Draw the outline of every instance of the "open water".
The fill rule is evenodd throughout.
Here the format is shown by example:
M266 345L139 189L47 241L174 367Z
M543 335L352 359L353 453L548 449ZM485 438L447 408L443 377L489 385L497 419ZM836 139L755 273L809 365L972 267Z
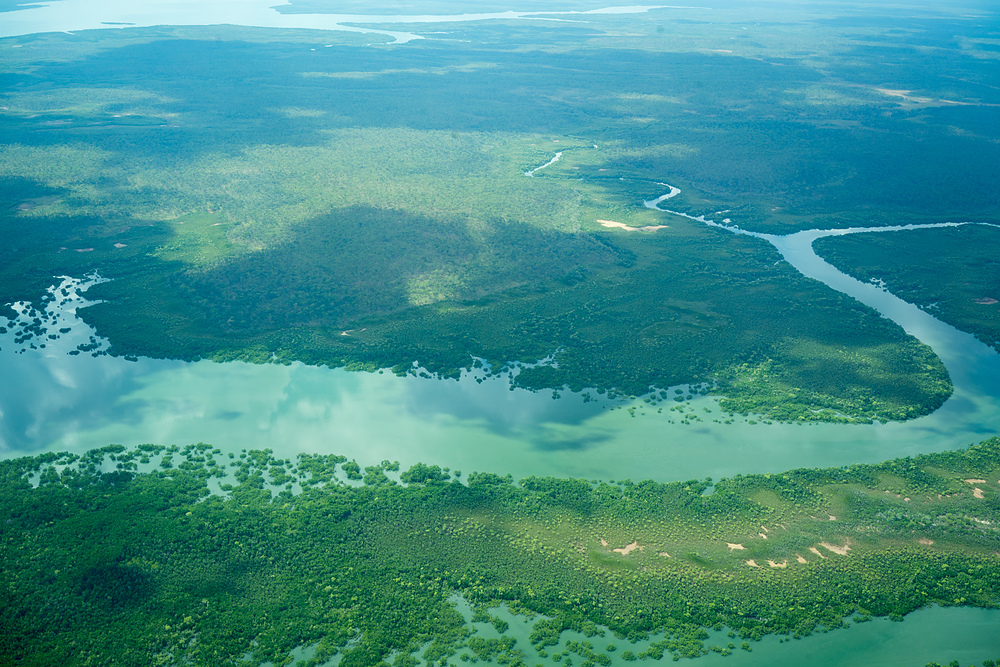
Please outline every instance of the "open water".
M225 450L270 448L283 458L302 452L336 452L365 463L397 458L405 467L419 460L471 471L613 479L675 480L878 461L893 457L961 447L998 433L1000 426L1000 356L985 345L876 287L853 280L817 257L810 247L814 237L867 230L826 230L779 237L756 235L776 245L793 267L877 309L933 348L951 373L956 394L936 413L910 422L871 425L714 423L720 413L713 398L698 397L684 404L702 420L682 425L676 414L637 403L636 417L613 402L511 389L507 379L472 373L447 381L292 365L126 360L99 354L106 345L76 316L87 282L78 278L56 280L53 301L44 306L46 332L29 340L16 340L13 329L0 338L0 458L64 449L80 451L114 442L124 444L209 442ZM725 659L730 665L922 665L927 660L975 662L1000 656L1000 611L934 608L914 613L903 624L878 621L781 645L774 638ZM326 17L282 15L257 2L135 3L66 0L2 15L0 36L105 27L105 21L139 25L231 23L257 26L345 29L338 21L418 23L447 17ZM93 339L98 356L68 353ZM518 17L504 14L448 17L452 21ZM406 41L408 34L371 30ZM646 204L655 209L675 191ZM713 664L714 655L697 664Z

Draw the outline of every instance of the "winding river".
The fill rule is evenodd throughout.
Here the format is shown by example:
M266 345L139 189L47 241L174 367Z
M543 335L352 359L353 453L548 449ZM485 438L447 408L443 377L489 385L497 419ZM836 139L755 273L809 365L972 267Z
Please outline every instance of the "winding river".
M700 396L684 404L702 420L679 424L674 413L658 413L638 400L634 417L607 400L589 401L567 392L560 399L511 387L507 377L486 377L480 372L464 373L459 380L436 380L292 365L137 360L67 353L79 344L99 337L75 315L88 302L80 295L90 282L66 278L52 290L72 294L46 304L48 331L69 330L39 350L14 342L14 329L0 337L0 363L8 380L0 388L0 456L59 449L82 450L116 441L124 444L210 442L225 449L270 448L285 458L304 451L338 452L365 462L398 458L405 466L421 460L464 470L488 470L520 477L535 475L675 480L877 461L898 456L957 448L996 434L1000 425L1000 355L981 342L878 287L849 278L813 253L812 241L820 236L875 231L902 231L911 227L806 231L786 236L768 236L694 217L704 223L771 241L797 270L871 306L932 347L951 373L955 394L935 413L909 422L866 425L716 423L717 399ZM670 186L670 193L645 204L675 215L692 216L659 207L679 190Z
M797 270L880 311L933 349L946 365L955 387L954 395L935 413L909 422L865 425L713 423L718 411L715 398L699 397L684 404L705 419L685 425L636 403L635 417L607 401L585 401L580 395L564 394L560 399L511 387L508 379L471 372L454 381L293 365L129 360L100 354L107 344L76 315L93 280L62 278L51 289L56 298L42 306L46 332L26 342L9 327L0 340L0 459L55 450L81 451L112 442L125 444L209 442L225 450L268 448L289 459L301 452L337 452L364 463L397 458L405 467L419 460L466 471L484 470L521 476L534 475L674 480L878 461L893 457L963 447L1000 431L1000 356L994 350L880 288L854 280L815 255L811 242L822 236L867 232L903 232L913 226L805 231L785 236L758 234L660 207L681 191L671 185L668 192L645 206L771 242ZM808 638L790 648L761 649L728 658L726 664L895 664L886 646L913 646L917 638L934 639L933 647L921 644L908 662L969 657L978 661L1000 654L996 611L933 608L915 613L905 624L876 621L865 628ZM109 1L100 14L86 0L66 0L4 15L0 36L64 30L164 24L229 23L275 27L306 27L381 33L404 43L416 35L348 26L342 23L409 23L532 17L525 13L417 17L278 14L261 2L180 3L161 17L158 6ZM601 10L606 12L647 11L642 7ZM94 349L72 356L80 344ZM826 641L848 642L849 650ZM22 319L32 319L26 303Z

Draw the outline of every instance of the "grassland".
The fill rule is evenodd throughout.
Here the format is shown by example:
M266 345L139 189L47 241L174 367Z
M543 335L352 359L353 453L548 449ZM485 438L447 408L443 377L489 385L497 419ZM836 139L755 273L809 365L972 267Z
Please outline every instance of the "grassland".
M37 298L53 275L98 271L114 280L93 290L105 303L84 312L117 353L158 357L302 361L359 368L423 366L447 376L483 357L498 371L511 362L555 361L518 377L523 387L609 390L635 396L681 383L703 384L727 397L727 408L782 419L860 420L903 419L935 410L951 391L943 368L929 352L892 325L779 264L772 248L644 208L641 202L663 194L666 180L684 190L670 205L697 214L726 210L744 226L775 230L827 223L836 210L840 225L862 216L860 180L832 188L790 177L793 162L813 153L868 169L832 141L795 153L772 143L790 132L806 141L788 105L818 121L847 104L871 121L897 106L864 100L823 107L774 90L816 79L815 71L706 54L616 49L614 59L566 51L576 36L528 32L559 47L537 61L493 44L426 43L407 51L309 50L307 32L279 42L263 40L261 31L226 28L221 42L214 32L143 30L74 39L20 38L1 120L11 139L3 148L5 260L0 302ZM730 119L707 113L726 99L750 105ZM666 229L638 234L602 226L599 220ZM779 181L799 198L794 206L773 206ZM529 178L523 173L548 162L558 150L563 158ZM639 81L620 77L628 66L648 74ZM882 141L909 143L903 134L878 134ZM499 100L496 89L516 91Z
M997 606L1000 441L993 439L965 450L840 469L809 470L677 483L528 478L519 483L487 473L462 474L419 463L401 474L391 461L365 467L335 455L303 455L294 463L257 451L226 456L208 445L108 447L82 455L52 454L0 462L0 556L3 560L0 657L16 664L159 664L228 665L287 664L297 646L317 646L311 665L342 652L342 665L457 664L463 654L515 665L544 662L566 628L594 634L603 625L621 639L621 648L656 631L665 633L634 658L703 655L706 627L728 626L743 643L774 633L798 636L880 616L898 617L929 604ZM502 603L519 612L540 614L527 647L473 635L449 601L457 592L475 605L479 621L487 620L486 608ZM608 661L578 642L567 649L596 664Z
M816 8L762 8L752 21L737 8L720 7L709 25L696 9L587 17L587 24L528 21L406 26L429 37L397 48L357 47L359 35L235 28L150 28L9 38L3 61L0 167L4 247L0 248L0 303L38 298L54 275L96 271L115 280L93 290L108 302L85 312L118 353L161 357L301 361L359 368L424 366L447 376L483 357L499 370L510 362L556 361L522 374L518 382L534 388L589 388L638 395L680 383L703 383L727 398L729 408L783 419L900 420L936 409L950 392L946 373L930 352L881 319L783 267L767 245L704 229L640 205L664 192L664 181L683 189L670 205L694 215L722 212L745 228L781 233L806 227L996 218L1000 135L991 106L1000 101L988 78L992 24L952 15L897 16L892 9L832 16ZM664 230L640 234L603 226L599 220ZM529 178L524 172L546 163L558 150L563 158ZM953 54L946 62L930 59L929 49Z
M815 245L817 252L843 271L863 281L879 281L890 291L930 312L936 317L964 331L972 333L983 342L1000 350L1000 264L995 254L1000 240L1000 228L981 225L967 225L958 227L908 231L891 235L863 234L820 239Z

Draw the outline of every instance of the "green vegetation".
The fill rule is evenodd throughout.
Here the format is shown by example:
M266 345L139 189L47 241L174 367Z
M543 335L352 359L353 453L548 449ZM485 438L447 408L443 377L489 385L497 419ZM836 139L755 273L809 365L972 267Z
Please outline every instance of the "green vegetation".
M1000 241L1000 229L994 226L978 225L964 225L959 227L916 230L887 234L860 234L819 239L815 244L816 251L843 271L863 281L879 281L891 292L961 330L972 333L983 342L1000 351L1000 261L995 253Z
M745 228L779 233L808 227L995 218L1000 211L993 185L1000 179L1000 127L991 106L1000 100L983 69L994 53L991 20L930 14L923 18L845 9L843 15L761 7L750 22L738 9L719 7L707 23L697 9L589 16L586 25L535 21L406 26L430 37L398 48L357 48L372 37L340 33L220 27L150 28L8 38L3 61L0 163L0 303L37 299L55 275L98 272L114 280L92 289L105 302L84 315L121 355L314 363L405 371L414 363L448 377L482 357L499 373L515 362L552 361L518 375L522 387L587 389L637 395L679 384L698 384L724 396L726 409L784 420L864 421L911 418L934 410L951 392L943 366L897 327L783 267L770 247L642 207L671 183L684 190L670 205L693 215L727 216ZM664 230L638 233L601 226L600 220ZM563 159L525 178L559 151ZM284 10L312 11L308 2Z
M720 394L723 421L738 412L775 420L861 422L911 418L937 409L952 391L945 370L929 349L874 312L798 274L766 243L642 206L674 185L682 189L669 208L775 234L816 228L990 219L1000 216L1000 93L995 85L997 20L987 12L755 6L752 17L723 3L711 11L672 8L635 15L588 15L585 22L513 21L405 25L429 38L385 49L376 35L233 27L166 27L25 36L0 40L0 304L39 300L57 275L108 277L87 294L106 301L82 312L118 355L331 365L451 376L482 364L521 387L641 396L687 423L709 419L677 406L689 392ZM335 454L303 454L294 463L260 450L224 456L210 445L107 447L80 456L56 453L0 463L0 663L32 665L321 665L336 654L343 666L471 663L593 665L752 650L752 641L776 633L795 637L936 604L996 607L1000 598L1000 439L960 451L844 468L664 484L466 474L431 464L363 463ZM884 278L889 288L998 347L995 228L969 228L821 240L816 246L861 279ZM517 645L495 606L535 617L529 645ZM29 345L45 324L33 309L14 342ZM725 627L733 641L708 647L706 629ZM553 0L550 9L594 8L604 2ZM330 3L300 0L281 11L308 12ZM107 352L93 337L69 354ZM428 11L454 11L453 0L431 0ZM607 632L618 642L601 650L590 639ZM471 624L462 617L461 599L474 605ZM529 8L525 0L480 9Z
M513 486L509 477L475 472L462 484L439 466L416 464L396 482L382 465L367 467L363 485L342 481L359 477L360 465L335 455L301 455L295 464L255 450L230 459L209 445L106 447L83 455L51 454L0 462L0 592L5 612L0 619L0 661L25 665L134 664L251 665L288 663L296 647L316 647L310 665L342 652L342 665L417 664L415 658L451 665L472 658L525 665L533 652L568 664L571 653L599 665L610 660L588 641L571 641L561 650L560 633L570 628L592 637L606 627L623 643L665 632L645 649L620 645L623 660L728 652L772 632L797 636L885 614L896 618L928 604L997 606L1000 503L1000 438L963 450L838 469L802 470L721 480L706 494L711 481L614 483L530 477ZM515 646L504 621L484 611L502 602L516 612L542 614L532 629L531 646ZM474 635L452 603L456 592L476 606L472 621L492 624L500 639ZM704 627L732 628L730 647L706 647Z
M763 230L754 183L722 187L714 175L721 145L733 156L746 131L756 137L789 131L787 110L772 128L712 130L685 111L711 109L728 95L742 95L757 110L740 118L771 118L783 107L768 87L815 74L706 55L618 52L614 60L543 53L545 68L493 45L420 44L425 60L414 68L412 51L303 50L300 39L260 43L260 31L247 31L245 41L163 39L163 31L138 30L54 44L51 37L17 39L46 55L9 63L18 82L5 92L2 229L0 302L37 298L55 275L82 275L96 269L111 280L88 294L107 302L82 312L111 341L113 354L192 359L292 361L404 372L414 363L447 377L483 358L499 373L515 362L551 361L520 373L517 384L535 389L587 388L638 396L679 384L695 384L726 397L725 409L783 420L871 421L914 417L936 409L951 391L944 369L928 350L890 323L780 264L772 247L642 207L666 190L662 178L685 188L670 206L697 214L723 210ZM620 67L652 67L672 78L623 83ZM573 74L565 108L544 101ZM636 227L668 225L654 233L605 228L598 219ZM668 116L669 123L643 123L640 141L634 118ZM523 173L549 161L558 150L563 158L528 178ZM755 75L771 83L748 92L744 83ZM722 167L750 178L755 172L726 161ZM792 226L822 220L816 208ZM496 100L495 89L518 90L509 100ZM434 100L421 81L434 77ZM699 86L710 73L718 89ZM251 93L238 81L257 81Z

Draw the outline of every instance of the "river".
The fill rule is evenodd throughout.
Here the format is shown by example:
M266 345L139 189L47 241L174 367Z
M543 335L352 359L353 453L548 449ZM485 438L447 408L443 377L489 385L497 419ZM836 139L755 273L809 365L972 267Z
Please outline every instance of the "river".
M720 415L714 398L700 396L684 404L704 420L684 425L637 402L635 417L606 400L588 402L567 392L560 399L511 387L508 380L471 372L454 381L293 365L129 360L99 354L106 345L78 316L89 280L62 278L52 288L59 297L45 305L46 333L17 343L13 329L0 337L0 458L57 450L81 451L113 442L125 444L209 442L225 450L272 448L279 457L293 458L299 452L336 452L365 463L397 458L405 467L419 460L460 469L510 473L516 478L535 475L674 480L878 461L893 457L961 447L996 434L1000 425L1000 355L968 334L960 332L880 288L851 279L815 255L811 241L825 235L878 231L905 232L900 228L816 230L785 236L751 234L775 245L794 268L878 310L934 349L947 367L956 391L936 413L909 422L865 425L713 423L710 417ZM914 613L903 625L880 621L770 649L766 641L754 653L727 657L727 664L897 664L894 646L910 647L909 664L967 656L977 661L1000 654L1000 612L979 610L931 609ZM267 3L191 3L191 10L156 15L156 4L106 3L113 11L94 13L92 2L66 0L3 15L2 36L35 32L110 27L102 22L186 24L177 17L192 16L190 24L229 23L270 26L348 29L337 22L393 23L441 21L449 17L352 17L320 15L328 24L317 25L315 15L262 14ZM750 233L728 225L669 211L720 228L720 233ZM97 355L68 353L93 339ZM451 20L528 17L464 14ZM366 30L406 41L408 33ZM680 190L645 203L655 209ZM245 21L230 12L238 10L258 12Z
M13 328L0 337L0 365L5 381L0 387L0 458L61 449L81 451L113 442L127 444L208 442L225 450L272 448L279 457L293 458L299 452L339 452L364 464L397 458L405 467L419 460L466 471L483 470L522 476L535 475L674 480L877 461L898 456L960 447L996 434L1000 425L1000 354L879 287L849 278L814 254L811 241L824 235L879 231L905 232L906 228L816 230L785 236L754 235L774 244L796 269L871 306L932 347L947 366L955 387L954 395L935 413L909 422L865 425L713 423L708 417L719 412L714 397L698 397L684 404L706 419L692 424L673 423L638 400L635 418L608 400L588 401L566 391L560 399L511 387L508 379L471 371L455 381L292 365L164 361L145 359L132 361L100 354L107 344L75 314L88 303L82 294L94 280L64 278L51 289L57 297L43 306L46 334L15 344ZM931 609L919 612L902 624L880 621L784 644L771 637L748 654L738 651L724 660L733 665L794 665L808 658L813 665L895 665L896 651L906 649L913 662L969 656L977 660L1000 655L1000 610ZM67 353L92 341L97 355ZM713 654L704 658L706 666L721 658ZM732 226L719 233L747 233Z

